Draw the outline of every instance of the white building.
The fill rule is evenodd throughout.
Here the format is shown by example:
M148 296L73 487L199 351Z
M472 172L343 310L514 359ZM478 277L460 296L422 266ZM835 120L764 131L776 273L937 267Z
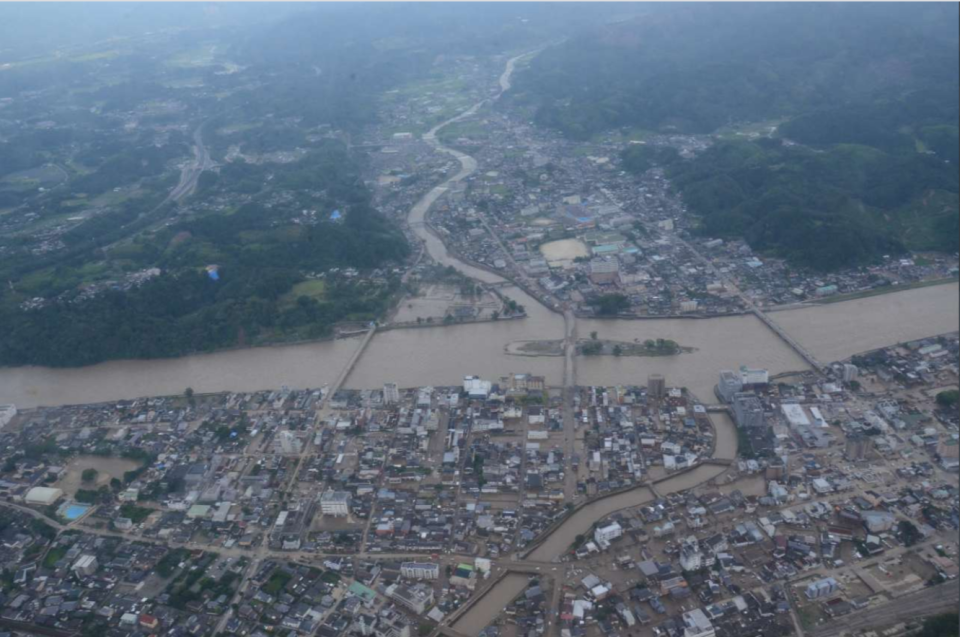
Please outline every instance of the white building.
M403 562L401 565L401 575L406 578L415 579L429 579L431 580L439 578L439 565L436 563L420 562Z
M714 637L716 633L712 624L702 609L697 608L683 614L684 630L684 637Z
M609 542L622 536L622 527L617 522L613 522L606 526L597 528L594 535L594 539L602 546L610 543Z
M98 563L97 558L93 555L81 555L73 565L72 570L81 576L89 576L94 574L98 567Z
M726 403L731 403L735 395L741 391L743 386L741 376L731 370L721 370L719 380L716 390L717 396Z
M842 377L843 382L848 383L857 379L859 375L859 370L857 366L852 364L843 364Z
M384 403L390 405L400 403L400 392L397 383L385 383L383 387L383 399Z
M320 501L322 514L338 517L344 517L350 514L350 496L349 492L327 490L321 496Z
M63 496L63 491L57 488L43 487L32 487L26 494L24 500L27 505L36 505L47 506L54 503Z
M11 421L17 414L17 407L13 404L0 404L0 430Z
M418 584L411 586L394 584L386 589L386 596L401 605L417 614L423 614L428 606L432 605L434 598L434 593L432 588L423 584Z
M489 395L492 389L492 383L481 379L475 376L465 376L463 383L463 391L468 394L470 398L486 399Z
M746 387L767 385L769 382L769 374L767 369L752 369L745 366L741 366L739 371L741 379L742 385Z
M681 547L679 562L681 567L684 571L698 571L703 565L702 555L695 537L689 537L683 543Z
M805 593L808 599L812 600L817 599L831 595L839 589L839 585L835 578L829 577L810 583L807 587Z

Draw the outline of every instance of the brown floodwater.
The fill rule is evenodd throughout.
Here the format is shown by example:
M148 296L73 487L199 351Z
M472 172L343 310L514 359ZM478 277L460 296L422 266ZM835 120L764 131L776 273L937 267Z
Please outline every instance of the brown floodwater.
M824 363L847 358L855 354L904 342L960 330L960 283L950 283L813 307L771 313L772 318Z

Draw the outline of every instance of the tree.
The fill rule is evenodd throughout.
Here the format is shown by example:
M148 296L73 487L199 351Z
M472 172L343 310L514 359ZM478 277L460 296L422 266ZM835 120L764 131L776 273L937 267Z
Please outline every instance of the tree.
M187 387L183 394L187 398L188 402L191 406L195 406L195 400L194 391L191 387Z
M592 341L583 345L581 349L582 354L586 356L591 356L598 355L602 352L603 346L599 341Z
M623 351L623 349L621 345L617 344L618 345L615 345L612 351L613 355L618 357L622 355Z
M955 390L949 390L943 391L937 394L936 399L937 404L942 408L947 409L952 408L957 406L958 402L960 402L960 390L953 389Z
M614 316L630 308L629 300L622 294L614 293L602 295L596 300L595 305L597 314L603 316Z
M591 340L597 340L598 336L598 332L596 331L591 331L590 336Z
M922 628L918 634L917 632L917 637L957 637L958 633L958 620L960 620L957 612L935 615L924 620Z
M98 476L98 471L94 468L87 468L81 473L81 478L84 483L90 483L95 482Z
M911 522L907 520L901 520L898 524L898 533L902 542L908 547L912 546L922 539L922 535L917 527Z

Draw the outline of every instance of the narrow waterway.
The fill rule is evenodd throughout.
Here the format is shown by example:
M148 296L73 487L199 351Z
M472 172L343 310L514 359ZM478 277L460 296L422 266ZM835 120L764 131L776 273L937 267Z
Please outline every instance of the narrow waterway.
M642 506L654 501L656 497L649 488L642 486L586 505L565 521L539 546L525 558L531 561L550 562L555 561L570 550L578 535L588 535L593 525L613 513L628 508ZM523 591L526 581L525 576L507 577L453 624L456 629L469 635L476 635L485 627L495 621L505 605ZM665 495L691 489L715 478L725 471L726 467L711 465L700 465L691 471L674 475L658 483L655 487L659 494ZM734 459L737 451L737 439L735 426L731 418L725 414L712 414L711 419L716 429L717 443L713 457Z
M503 612L504 608L526 589L528 577L522 574L512 573L507 575L491 590L484 597L481 601L473 606L453 624L453 628L467 635L476 636L488 625L493 621L490 617L491 611L494 617Z

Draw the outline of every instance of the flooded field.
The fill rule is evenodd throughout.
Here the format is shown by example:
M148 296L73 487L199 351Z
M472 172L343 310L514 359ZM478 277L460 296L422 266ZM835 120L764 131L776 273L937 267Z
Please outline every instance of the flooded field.
M490 319L493 312L502 311L501 304L498 298L492 293L486 293L476 296L463 296L455 286L443 285L426 285L421 294L415 297L406 297L401 301L391 322L402 323L415 322L419 319L424 320L430 318L436 322L441 322L447 314L455 311L459 308L472 308L475 313L467 318L477 318Z
M573 260L578 257L586 257L590 256L590 252L587 246L583 242L578 239L564 239L543 244L539 248L540 252L550 265L554 267L572 264Z
M644 384L650 373L663 373L669 386L686 386L701 400L708 403L716 402L713 391L720 369L736 369L743 365L766 368L773 374L809 368L802 359L753 315L707 319L595 320L580 320L576 326L581 339L596 331L601 339L628 341L663 338L672 340L685 347L696 348L694 352L662 357L579 357L577 361L577 384L584 385Z
M125 473L136 469L140 466L138 462L126 459L97 456L77 456L67 465L66 472L62 478L56 482L54 486L61 489L67 494L72 496L80 489L95 489L108 484L113 477L122 480ZM95 481L86 483L81 480L83 471L90 468L95 469L99 472Z
M826 305L772 313L772 318L824 363L844 359L858 353L903 342L960 330L960 283L951 283Z

